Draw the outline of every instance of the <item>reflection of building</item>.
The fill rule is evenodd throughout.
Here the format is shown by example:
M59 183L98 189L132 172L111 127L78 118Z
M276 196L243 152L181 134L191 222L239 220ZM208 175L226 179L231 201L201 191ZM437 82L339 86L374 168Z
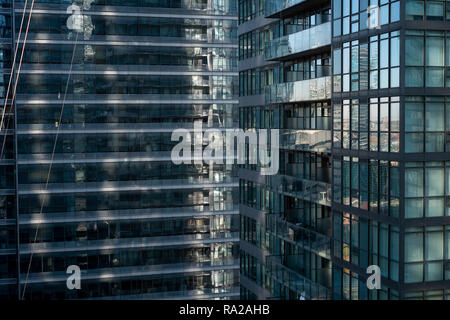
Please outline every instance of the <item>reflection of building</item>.
M35 2L16 97L16 109L9 128L6 149L1 166L2 187L0 201L0 298L15 298L24 292L24 299L106 298L117 299L236 298L239 294L237 179L234 168L223 165L174 165L169 155L176 141L171 141L171 132L177 128L192 128L194 120L203 121L203 127L232 128L237 126L236 19L236 9L231 1L150 1L74 0L69 11L67 1L51 1ZM68 265L78 265L81 269L81 290L67 290L66 285ZM11 66L11 28L2 26L10 38L2 48L5 67ZM23 9L23 1L14 1L16 16L15 45ZM10 5L4 4L4 17L7 24L11 22ZM8 84L9 74L4 74L3 85ZM48 187L46 182L51 163ZM14 151L14 137L18 147ZM58 137L53 154L56 133Z
M241 294L242 298L313 299L449 299L450 270L447 262L450 254L450 221L447 197L450 193L450 176L447 132L450 128L450 108L447 104L448 85L445 74L450 62L444 57L450 43L444 23L450 19L447 1L369 1L379 7L371 11L379 15L368 17L368 1L267 0L256 4L251 0L239 0L240 24L238 29L240 48L240 110L242 127L278 127L283 131L280 155L280 175L262 179L255 167L240 168L242 237L241 246ZM366 269L370 264L381 267L382 279L381 290L368 290ZM318 99L326 106L330 126L304 127L305 118L315 124L320 115L311 105ZM318 150L315 138L307 142L303 133L313 129L324 132L329 139L326 150ZM322 204L309 186L317 186L312 182L322 181L321 189L329 189L332 196ZM306 237L297 236L297 222L302 228L320 235ZM317 240L328 236L328 250L317 250ZM315 173L320 169L332 170L332 179L323 179ZM368 18L372 28L368 31ZM299 109L292 112L292 105Z

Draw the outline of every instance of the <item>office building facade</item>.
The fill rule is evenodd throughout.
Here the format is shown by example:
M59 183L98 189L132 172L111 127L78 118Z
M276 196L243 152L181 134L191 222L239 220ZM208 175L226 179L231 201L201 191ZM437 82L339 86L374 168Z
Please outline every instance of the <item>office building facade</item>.
M241 294L242 298L379 300L390 299L449 299L450 220L447 205L450 172L447 166L449 158L447 150L450 111L447 107L448 82L450 2L446 1L335 0L331 1L245 1L239 2L240 127L267 126L280 129L280 174L269 179L259 175L258 168L240 168L241 202ZM381 274L381 288L369 291L367 267L379 266Z
M2 212L0 254L0 298L26 299L227 299L239 297L239 266L238 253L239 230L237 173L233 166L204 163L173 164L170 152L179 141L171 139L173 130L182 128L193 132L194 122L202 123L204 129L213 128L220 130L237 127L237 9L232 1L213 0L133 1L99 0L23 1L3 1L3 99L5 99L15 48L18 41L18 53L14 75L19 73L21 50L25 46L14 102L5 117L11 119L6 146L1 167L8 184L2 187ZM81 269L81 289L70 290L66 284L68 267L74 265ZM8 105L12 103L12 88L8 98ZM21 22L25 4L25 18L21 29ZM29 29L26 23L31 13Z

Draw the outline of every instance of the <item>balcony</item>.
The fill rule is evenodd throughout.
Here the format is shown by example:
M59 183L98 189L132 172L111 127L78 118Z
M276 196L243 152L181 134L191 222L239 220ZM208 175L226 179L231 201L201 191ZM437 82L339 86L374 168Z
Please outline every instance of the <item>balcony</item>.
M319 181L315 181L284 175L277 175L266 178L266 185L270 186L271 190L275 190L286 195L302 199L311 202L326 206L331 206L331 184Z
M285 167L285 175L297 177L302 176L304 176L305 172L304 164L302 163L287 163ZM331 167L322 167L316 169L316 173L310 179L314 180L327 183L331 183L331 179L332 171Z
M282 174L278 174L271 176L264 176L264 182L265 186L274 192L281 193L285 195L326 206L331 206L331 184L325 182L309 180ZM258 177L261 177L257 171L242 168L238 171L241 178L258 183L261 183Z
M240 295L240 288L235 286L231 287L223 287L201 288L190 290L168 291L163 291L151 293L128 295L109 296L103 297L85 298L91 300L175 300L210 299L215 299L227 297L233 299L238 299Z
M266 17L270 17L284 10L297 5L300 4L304 3L308 0L266 0L264 4L264 12Z
M295 224L287 221L281 216L276 214L271 214L266 216L266 227L269 232L276 236L301 247L304 249L315 253L323 258L330 259L331 241L330 237L312 230L303 226L303 225L299 223Z
M284 264L281 260L289 257L277 256L275 255L266 257L266 262L267 274L276 281L285 286L296 293L295 298L301 300L329 300L332 296L331 290L324 286L307 278ZM318 272L319 275L318 280L323 280L330 278L329 269L323 269ZM287 297L277 297L283 300Z
M329 153L331 149L331 130L291 130L281 130L280 135L280 148L290 150L309 151Z
M325 77L317 78L308 80L288 82L265 87L265 103L268 104L285 103L307 101L312 101L327 100L331 98L331 79L330 75Z
M298 55L304 52L313 50L330 45L331 43L331 22L327 22L317 26L301 31L273 40L266 44L264 53L266 60L274 60L287 57L293 55Z

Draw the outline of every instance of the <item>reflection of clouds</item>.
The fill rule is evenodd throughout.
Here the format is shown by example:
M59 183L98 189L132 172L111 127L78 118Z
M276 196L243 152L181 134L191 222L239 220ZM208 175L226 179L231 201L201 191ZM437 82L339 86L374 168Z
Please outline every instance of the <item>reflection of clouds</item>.
M91 8L91 4L96 0L84 0L83 3L83 9L88 10Z
M68 35L69 39L73 36L73 32L82 33L84 40L90 40L92 34L95 27L90 16L81 14L82 10L89 10L94 0L74 0L72 4L67 9L67 13L71 14L67 20L67 28L72 31ZM84 45L84 58L87 59L91 58L95 55L95 51L93 49L91 45Z
M308 130L283 130L281 138L282 140L282 147L290 149L313 150L319 152L328 152L331 146L331 132L328 130Z

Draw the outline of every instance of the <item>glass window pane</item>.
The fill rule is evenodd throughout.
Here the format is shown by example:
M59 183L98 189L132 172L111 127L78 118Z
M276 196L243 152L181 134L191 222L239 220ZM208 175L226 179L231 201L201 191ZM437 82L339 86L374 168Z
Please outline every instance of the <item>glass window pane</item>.
M429 217L435 217L444 216L444 198L429 198L427 199L426 200L426 216Z
M423 216L423 199L405 199L405 217L408 218L422 218Z
M424 1L422 0L417 1L415 0L408 0L406 4L406 16L407 20L423 20L424 12Z
M439 196L444 195L444 168L426 168L426 196Z
M426 87L443 87L444 85L444 69L442 68L432 68L428 67L427 69L426 67Z
M422 37L413 37L409 36L411 37L406 37L405 44L406 59L405 62L407 66L423 66L424 62L424 38Z
M428 152L444 152L444 134L442 133L426 133L425 142L425 147L426 145L425 151Z
M426 235L426 260L441 260L443 259L443 255L444 247L443 232L427 232Z
M444 131L444 118L445 120L444 111L444 107L443 103L427 103L425 107L425 118L426 120L425 131Z
M405 82L406 87L423 87L424 85L424 69L421 67L407 67L406 70L406 84Z
M429 66L444 66L444 39L439 37L427 37L426 42L426 65Z
M405 106L406 110L405 111L405 131L407 132L422 131L424 130L424 107L422 103L406 103Z
M407 233L405 236L405 261L407 262L411 262L422 261L423 259L423 242L422 233Z
M409 133L405 135L405 150L407 153L422 152L423 152L424 146L424 137L423 133Z
M409 168L405 170L405 181L406 197L422 197L423 195L423 169L419 168Z
M431 262L433 263L428 263L426 264L425 273L425 281L436 281L443 280L443 263L441 262Z
M390 87L392 88L396 88L400 86L400 68L392 68L391 71L391 80Z
M400 20L400 1L396 1L398 2L391 3L391 23L395 22Z
M422 282L423 280L423 265L421 264L407 264L405 267L405 282L407 283Z
M450 167L447 167L446 170L446 191L447 195L450 195Z
M387 38L386 40L382 40L380 43L380 68L385 68L389 67L389 43Z
M390 130L393 131L399 131L400 129L400 107L399 103L391 103L390 112L390 126L391 124Z
M432 1L428 0L426 3L426 6L427 20L432 20L439 21L443 20L444 14L444 3L441 1Z

